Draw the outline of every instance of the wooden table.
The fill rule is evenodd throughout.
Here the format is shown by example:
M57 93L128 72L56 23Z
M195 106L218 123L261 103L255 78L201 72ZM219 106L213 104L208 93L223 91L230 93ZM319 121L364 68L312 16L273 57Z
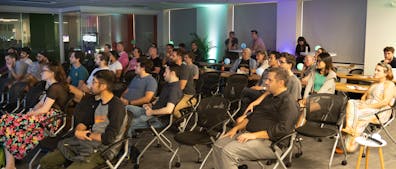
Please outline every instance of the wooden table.
M345 83L336 82L336 90L338 91L345 92L358 93L363 94L367 91L370 86L368 85L353 84Z
M342 78L344 78L350 80L364 81L369 82L377 81L377 79L375 79L371 76L362 75L356 74L340 73L337 73L337 77Z

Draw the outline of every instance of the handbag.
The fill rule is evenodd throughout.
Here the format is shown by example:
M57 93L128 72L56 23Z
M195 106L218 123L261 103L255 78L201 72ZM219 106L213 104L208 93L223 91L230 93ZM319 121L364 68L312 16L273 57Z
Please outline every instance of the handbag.
M97 148L99 148L100 144L99 142L83 140L80 140L75 137L70 137L72 138L67 138L59 142L57 147L58 149L63 155L68 160L76 162L77 161L88 161L85 159L90 156L97 152Z

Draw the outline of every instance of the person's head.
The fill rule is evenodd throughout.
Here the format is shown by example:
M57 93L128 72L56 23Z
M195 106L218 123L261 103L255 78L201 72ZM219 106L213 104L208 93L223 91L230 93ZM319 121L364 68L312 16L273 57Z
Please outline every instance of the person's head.
M181 66L171 63L171 64L167 66L165 70L164 75L163 75L166 82L171 82L178 81L181 73Z
M66 74L62 66L57 62L50 62L42 67L41 76L42 80L47 81L55 80L58 82L66 82L66 78L67 78Z
M23 59L28 58L31 52L30 48L26 47L25 47L23 48L22 49L20 54L20 58Z
M235 32L234 31L230 31L229 34L230 39L231 38L235 37Z
M264 51L260 51L260 50L256 52L256 58L257 62L261 62L260 63L264 61L265 60L267 60L266 53Z
M158 51L157 47L151 46L149 49L149 56L154 59L155 58L158 56Z
M17 49L13 47L11 47L7 49L7 54L13 54L11 53L17 54Z
M191 45L191 49L194 51L198 49L197 43L196 42L192 42Z
M376 65L374 74L374 78L378 79L385 78L388 80L393 80L393 75L392 68L389 64L381 62Z
M185 53L183 59L184 57L184 61L188 64L192 64L194 62L195 58L195 54L191 52L187 52L189 53Z
M111 54L107 53L99 52L99 53L95 55L95 64L100 67L102 67L107 66L110 59L109 56Z
M133 57L137 58L141 58L139 57L142 56L142 50L140 48L136 47L133 49L132 55L133 53Z
M289 72L282 68L273 67L275 68L270 68L269 71L267 78L265 81L266 90L273 94L278 93L276 92L285 88L289 78Z
M242 59L245 60L249 60L251 57L252 52L251 51L249 48L245 48L244 50L243 48L242 55Z
M384 55L384 59L388 61L392 61L394 56L394 48L389 46L387 48L386 46L383 50Z
M124 46L123 42L118 42L116 46L117 51L120 52L124 51Z
M291 71L292 69L296 64L296 60L294 56L288 53L284 52L280 54L279 64L281 68L282 68L288 71Z
M174 47L174 45L172 44L167 44L166 47L167 53L171 53L173 51Z
M111 50L111 45L109 44L105 44L104 47L104 52L110 52Z
M113 50L114 51L112 51L105 53L109 55L109 59L113 62L117 60L118 60L119 56L118 52L117 52Z
M304 37L300 36L300 38L299 36L297 41L300 46L305 45L307 44L306 39Z
M91 90L94 95L99 95L103 92L105 91L110 92L112 91L115 80L116 82L116 77L112 70L98 70L94 75L94 77L92 83Z
M17 54L13 53L9 54L5 56L5 60L7 65L13 65L14 67L17 58Z
M48 56L48 53L45 51L41 51L37 53L36 57L37 61L41 64L50 62L49 61Z
M272 67L277 67L279 66L279 62L278 61L280 57L280 56L279 52L273 51L271 51L269 55L268 62L269 62L269 66Z
M143 75L143 73L151 73L151 71L153 67L153 62L149 59L147 59L143 57L137 59L137 66L135 70L135 73L139 75Z
M70 55L69 59L71 64L80 63L84 56L84 53L80 51L73 51Z
M308 56L305 56L304 61L304 66L309 67L313 65L314 63L314 56L310 55L306 55Z
M258 37L258 31L256 30L251 30L251 35L253 39L257 39Z
M182 50L183 51L187 50L186 49L186 45L183 43L179 43L178 46L178 48Z
M180 64L183 60L183 54L181 50L179 49L174 49L171 56L171 61L177 64Z
M317 69L324 70L324 74L327 76L329 72L329 71L333 70L333 66L332 59L329 53L326 52L324 53L319 54L317 60L316 65L317 63L316 67Z
M323 53L328 52L323 48L318 48L315 52L315 56L317 57L320 53Z

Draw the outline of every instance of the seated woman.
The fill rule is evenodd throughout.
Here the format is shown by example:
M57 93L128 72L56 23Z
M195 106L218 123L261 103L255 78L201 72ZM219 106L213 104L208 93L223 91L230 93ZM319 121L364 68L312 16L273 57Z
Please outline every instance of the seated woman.
M29 151L36 147L36 146L45 136L43 125L45 125L45 120L57 114L59 114L66 104L68 100L68 92L69 90L66 81L66 75L61 65L54 63L46 64L42 69L41 76L42 80L46 81L48 87L46 91L46 95L42 99L33 109L26 114L6 114L1 117L0 122L0 141L3 145L6 156L6 169L15 169L15 158L20 159L24 158ZM54 130L59 126L51 125L51 130Z
M352 152L357 149L358 145L355 141L355 137L357 137L362 134L369 123L378 123L377 119L374 114L382 109L389 108L391 101L394 96L394 89L395 85L392 81L393 77L391 65L382 63L378 63L375 69L374 76L378 81L372 84L362 97L361 100L349 100L346 110L346 126L342 131L348 134L345 137L346 148L348 152ZM380 120L383 121L389 119L391 111L384 112L379 114Z
M312 71L307 79L308 79L303 98L306 99L310 94L315 93L327 93L334 94L335 92L335 81L337 77L336 73L333 70L332 58L331 57L328 53L320 53L318 57L316 66L316 70Z

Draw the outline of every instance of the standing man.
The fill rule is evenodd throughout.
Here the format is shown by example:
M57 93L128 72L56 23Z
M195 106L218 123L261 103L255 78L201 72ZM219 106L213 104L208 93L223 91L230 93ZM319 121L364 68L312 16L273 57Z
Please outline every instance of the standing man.
M394 53L395 49L392 47L386 47L383 49L384 55L384 60L381 61L388 64L389 64L393 67L391 68L396 68L396 58L394 57Z
M232 60L236 60L239 56L240 55L236 52L230 52L230 50L236 50L238 47L238 40L235 36L235 32L234 31L230 31L229 34L228 40L227 38L224 43L225 43L226 49L226 58L230 58Z
M67 80L67 82L76 87L83 85L87 79L89 75L89 74L86 68L82 65L80 61L84 56L84 54L80 51L73 51L70 55L69 59L71 64L71 66Z
M297 121L298 113L297 102L293 99L287 91L286 85L289 77L287 70L272 67L265 82L266 87L270 94L257 106L252 114L242 116L236 126L230 130L218 140L215 142L213 152L214 164L216 169L238 169L239 162L243 160L251 160L271 158L275 157L270 147L271 143L292 132ZM243 131L244 132L236 133L239 131Z
M252 45L251 50L252 48L252 53L256 53L258 51L265 51L266 53L266 46L264 42L260 36L259 38L258 31L256 30L251 30L252 41Z
M118 42L116 47L120 57L119 56L118 60L121 64L124 72L126 71L129 61L128 53L124 51L124 46L123 42Z

